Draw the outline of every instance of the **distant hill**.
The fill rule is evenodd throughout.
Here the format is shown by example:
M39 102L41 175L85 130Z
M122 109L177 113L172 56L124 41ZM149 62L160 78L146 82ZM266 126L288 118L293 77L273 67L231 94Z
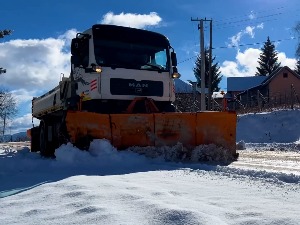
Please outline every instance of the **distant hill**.
M17 133L12 135L4 135L4 137L0 136L0 142L20 141L28 141L30 140L27 136L26 132L19 132L21 133Z
M180 79L176 79L174 80L175 82L175 93L193 93L193 89L192 85Z

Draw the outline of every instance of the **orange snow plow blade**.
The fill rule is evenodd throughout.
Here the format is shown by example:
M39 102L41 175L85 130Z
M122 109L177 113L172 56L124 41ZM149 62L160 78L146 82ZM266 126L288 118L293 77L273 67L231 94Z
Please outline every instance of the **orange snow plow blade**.
M93 139L98 138L106 139L111 140L111 128L110 119L108 114L101 114L86 112L78 112L68 111L66 119L66 123L67 131L70 137L70 141L73 143L78 143L87 138Z
M189 149L199 145L212 143L230 150L234 155L236 152L236 112L209 112L187 113L162 113L140 114L100 114L88 112L76 112L68 111L66 119L66 123L67 129L71 142L78 143L88 137L90 139L108 139L117 149L124 149L133 146L171 146L175 145L179 142Z

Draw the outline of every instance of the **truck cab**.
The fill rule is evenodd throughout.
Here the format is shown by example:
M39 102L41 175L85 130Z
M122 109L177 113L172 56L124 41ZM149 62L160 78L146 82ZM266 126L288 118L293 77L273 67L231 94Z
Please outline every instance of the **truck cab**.
M174 79L180 76L176 68L177 64L176 55L167 38L161 34L149 31L126 27L110 25L95 25L89 29L82 33L78 33L76 37L72 40L71 49L71 82L72 80L71 94L73 99L80 99L83 110L101 113L117 113L124 112L135 98L144 98L151 99L157 107L160 112L167 111L176 111L172 103L175 99L174 84Z

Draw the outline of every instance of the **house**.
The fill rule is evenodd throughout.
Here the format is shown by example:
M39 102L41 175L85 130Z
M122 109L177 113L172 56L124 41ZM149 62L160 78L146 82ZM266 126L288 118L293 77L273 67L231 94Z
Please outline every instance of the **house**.
M253 76L249 77L228 77L227 80L227 97L230 98L235 98L235 96L253 87L255 87L261 84L266 78L266 76Z
M271 74L263 79L263 80L260 84L250 88L238 94L237 93L237 98L242 105L252 106L256 106L262 104L276 105L300 103L299 99L300 93L300 75L288 67L284 66L277 69Z

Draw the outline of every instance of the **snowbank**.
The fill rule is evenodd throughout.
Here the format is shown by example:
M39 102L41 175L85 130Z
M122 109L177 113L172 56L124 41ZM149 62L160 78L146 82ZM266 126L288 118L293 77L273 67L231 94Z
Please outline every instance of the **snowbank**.
M298 109L296 110L281 110L275 111L268 113L254 113L242 115L238 116L237 129L237 142L242 140L247 143L271 143L275 142L280 143L294 143L300 140L300 110Z

